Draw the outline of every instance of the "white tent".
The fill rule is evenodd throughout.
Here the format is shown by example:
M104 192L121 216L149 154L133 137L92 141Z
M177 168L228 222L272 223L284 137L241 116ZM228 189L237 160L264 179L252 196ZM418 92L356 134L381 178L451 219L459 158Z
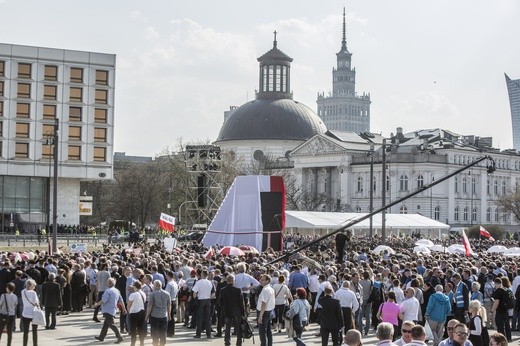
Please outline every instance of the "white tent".
M286 228L315 230L319 229L332 231L341 227L356 219L368 215L365 213L351 213L329 212L297 211L286 211ZM398 231L403 230L438 230L439 238L441 235L441 231L448 231L450 226L441 222L425 217L419 214L386 214L386 230L394 230ZM355 232L357 230L365 230L369 229L369 218L349 228ZM382 222L382 214L375 214L372 219L374 230L380 230Z

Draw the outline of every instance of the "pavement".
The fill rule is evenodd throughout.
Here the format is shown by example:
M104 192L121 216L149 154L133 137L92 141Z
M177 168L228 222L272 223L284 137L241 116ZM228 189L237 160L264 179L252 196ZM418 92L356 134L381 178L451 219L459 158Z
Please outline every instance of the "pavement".
M103 343L96 340L93 338L98 335L103 323L92 322L93 309L87 309L80 313L74 313L64 316L58 316L57 326L56 330L46 330L40 326L38 329L38 343L41 346L81 345L113 345L116 340L114 333L110 329ZM202 339L194 339L195 331L184 327L179 322L176 326L176 336L167 339L167 345L204 345L211 346L224 344L223 338ZM321 345L321 338L314 336L318 331L318 326L312 323L303 334L303 342L307 345ZM273 345L295 345L295 342L287 337L286 333L274 333L273 334ZM363 337L363 345L376 345L377 341L374 331L370 331L368 335ZM22 345L22 333L17 331L13 335L13 345ZM520 339L520 332L513 332L513 344L517 344ZM124 340L120 345L129 345L130 339L129 334L123 334ZM258 335L258 330L255 330L254 341L256 346L261 344ZM253 339L246 339L243 344L244 346L253 345ZM145 345L152 345L151 338L148 336L145 341ZM6 340L6 335L2 334L3 344ZM232 337L232 344L236 344L236 338ZM33 343L29 334L29 346ZM495 331L490 330L490 335ZM118 325L118 318L115 324ZM430 340L429 345L433 344ZM328 343L331 344L330 338Z

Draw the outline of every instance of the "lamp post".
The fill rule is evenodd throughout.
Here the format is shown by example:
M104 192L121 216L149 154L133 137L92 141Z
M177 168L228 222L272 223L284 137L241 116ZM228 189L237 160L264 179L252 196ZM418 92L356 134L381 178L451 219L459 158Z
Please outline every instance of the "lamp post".
M474 186L473 182L473 178L471 174L471 169L470 171L469 169L468 174L470 178L469 180L471 185L470 187L471 191L471 203L470 220L470 227L474 226L473 225L473 190Z
M196 203L196 201L185 201L181 203L179 207L178 214L179 223L181 223L181 210L183 205L187 203Z
M382 182L383 180L382 189L382 212L381 210L382 218L381 228L382 244L385 245L386 243L386 208L385 210L386 202L386 190L387 186L386 173L386 139L383 139L382 150Z
M56 117L54 127L54 135L53 139L54 145L53 149L54 165L53 193L53 231L52 252L53 254L57 253L57 209L57 190L58 168L58 151L59 141L58 143L59 138L58 134L59 128L59 121Z
M370 159L370 176L369 203L369 212L372 213L373 211L373 192L374 182L373 184L374 176L373 168L374 160L374 145L372 142L370 145L370 153L369 151ZM370 216L369 223L369 233L371 239L373 236L373 220L372 216Z

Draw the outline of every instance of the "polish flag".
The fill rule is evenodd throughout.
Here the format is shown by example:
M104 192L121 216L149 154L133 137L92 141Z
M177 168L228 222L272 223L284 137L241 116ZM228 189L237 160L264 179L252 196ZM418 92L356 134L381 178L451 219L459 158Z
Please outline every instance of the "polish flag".
M159 228L170 232L174 232L175 230L175 217L169 215L161 212L159 224Z
M471 248L471 246L467 236L464 230L462 230L462 239L463 245L465 249L465 253L466 257L469 257L473 251Z
M489 238L489 240L494 241L495 241L495 240L487 230L482 226L480 226L480 235L486 238Z
M210 247L206 253L204 254L204 258L206 259L210 259L215 253L214 249L212 248L214 247Z

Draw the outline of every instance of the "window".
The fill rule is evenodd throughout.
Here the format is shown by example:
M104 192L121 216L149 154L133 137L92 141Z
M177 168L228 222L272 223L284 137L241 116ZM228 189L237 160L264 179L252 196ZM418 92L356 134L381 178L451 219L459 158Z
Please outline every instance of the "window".
M486 211L486 222L491 222L491 209L489 206Z
M79 126L69 126L69 140L72 141L80 141L81 139L81 127Z
M454 184L455 193L458 193L459 192L458 187L458 177L455 177Z
M390 191L390 178L387 174L386 179L386 191Z
M0 61L0 76L5 76L5 61Z
M29 79L31 78L31 64L23 63L19 63L18 66L18 78Z
M436 220L440 220L440 207L438 206L436 206L434 210L434 219Z
M4 96L4 82L2 81L0 81L0 96Z
M44 71L44 80L49 81L57 81L57 73L58 69L57 66L52 66L46 65Z
M502 192L502 195L506 195L506 182L504 181L502 181L502 190L501 188Z
M499 210L497 207L495 210L494 216L495 222L498 222L499 220Z
M43 137L47 139L54 135L54 125L52 124L43 124L42 127L42 133Z
M3 122L0 121L0 137L3 137ZM0 153L1 155L1 150Z
M46 119L52 119L56 118L56 106L54 105L43 105L43 118Z
M15 146L15 157L18 158L28 158L29 156L29 144L27 143L16 143Z
M52 145L48 145L44 143L42 145L42 158L47 159L52 159L53 155L53 147Z
M477 208L473 208L472 211L472 221L475 222L477 221Z
M44 88L44 99L49 100L56 100L57 90L57 86L53 86L45 85Z
M422 188L424 184L424 180L422 175L419 175L417 179L417 187L418 189Z
M26 103L17 103L16 108L16 115L17 117L28 118L30 115L30 104Z
M96 70L96 84L101 85L108 85L108 71L102 70Z
M30 98L31 85L30 84L22 83L18 83L17 90L17 97L22 98Z
M465 177L463 177L462 182L462 191L463 193L467 193L467 178Z
M3 101L0 101L0 117L4 116L3 115Z
M94 141L97 142L106 142L106 137L107 129L103 128L94 128Z
M405 206L401 206L400 209L400 214L407 214L408 212L407 207Z
M466 206L463 211L463 221L468 221L468 209Z
M94 121L100 123L106 123L107 121L107 110L105 109L95 108L95 116Z
M19 138L29 138L29 123L16 123L16 137Z
M358 177L357 182L357 192L363 192L363 179L362 177Z
M375 176L373 176L372 187L372 191L377 191L377 183L376 183L377 181Z
M107 100L108 92L107 90L102 90L96 89L95 92L95 103L106 104L107 104Z
M472 186L472 194L476 194L477 192L477 185L476 178L473 177L471 182Z
M406 175L402 175L400 178L400 191L408 191L408 177Z
M69 121L81 121L82 117L82 108L80 107L69 107Z
M488 178L487 183L487 194L489 195L491 192L490 181Z
M454 214L454 219L455 221L459 221L459 207L455 207Z
M70 73L70 82L73 83L82 83L83 81L83 69L81 68L71 68Z
M359 206L356 207L356 212L359 213L363 212L362 211L361 207Z
M70 94L69 98L70 102L82 102L82 88L78 88L72 87L70 89Z
M101 162L105 162L106 160L106 148L100 147L94 147L94 153L93 160L96 161Z
M81 146L75 146L69 145L68 148L68 159L71 160L81 160Z
M498 194L498 182L496 179L493 183L493 188L495 196L496 195Z

